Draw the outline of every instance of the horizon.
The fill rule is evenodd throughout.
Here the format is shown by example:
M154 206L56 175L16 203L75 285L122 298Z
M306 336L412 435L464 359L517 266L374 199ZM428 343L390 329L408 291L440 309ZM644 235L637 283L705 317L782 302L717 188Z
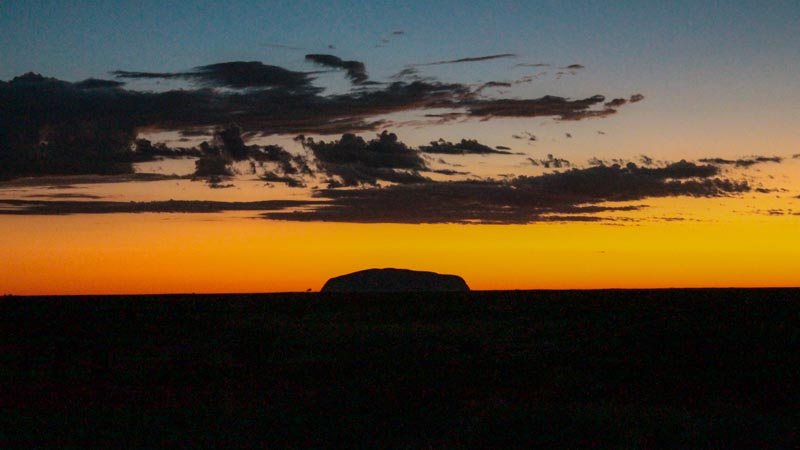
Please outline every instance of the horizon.
M797 24L800 6L792 2L734 2L721 8L692 2L588 5L582 2L475 2L409 3L397 8L389 2L232 2L224 11L203 0L184 7L121 0L99 4L87 0L68 5L47 1L0 5L0 173L0 295L130 295L318 292L328 278L370 268L395 267L462 276L473 291L800 287L795 263L800 255L800 137L794 115L800 95Z

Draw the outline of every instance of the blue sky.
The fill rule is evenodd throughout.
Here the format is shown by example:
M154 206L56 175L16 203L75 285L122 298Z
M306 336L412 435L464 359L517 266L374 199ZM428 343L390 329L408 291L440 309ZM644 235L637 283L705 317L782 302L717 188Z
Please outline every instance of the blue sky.
M781 64L797 65L798 50L796 32L800 19L800 6L795 2L552 2L437 1L431 2L350 1L282 1L173 2L153 1L28 1L3 3L0 7L0 54L4 55L0 76L3 80L31 70L70 80L101 76L113 69L176 70L214 62L232 60L267 60L279 64L301 63L302 55L287 49L270 48L267 44L295 46L318 52L333 44L343 58L358 58L379 70L416 62L499 52L517 53L523 57L557 62L576 61L636 80L647 80L680 71L695 71L707 67L750 73L780 69ZM387 36L393 39L385 49L373 47ZM407 32L403 37L388 36L396 29Z

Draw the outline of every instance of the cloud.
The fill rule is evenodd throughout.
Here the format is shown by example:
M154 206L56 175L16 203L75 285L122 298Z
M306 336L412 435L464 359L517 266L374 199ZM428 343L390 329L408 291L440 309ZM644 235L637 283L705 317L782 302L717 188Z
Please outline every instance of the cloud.
M204 128L198 128L194 129L188 129L180 130L179 134L183 137L204 137L212 135L212 131L208 129Z
M252 172L257 173L257 165L263 167L265 163L273 163L274 167L282 176L270 170L266 170L261 176L265 181L284 182L291 187L304 187L303 181L290 175L306 175L313 176L313 172L309 166L306 158L302 155L293 155L279 145L245 145L241 128L233 124L226 127L221 127L214 131L212 142L202 142L199 147L202 156L195 161L196 170L192 176L196 178L206 178L209 183L218 187L223 178L230 177L235 173L232 167L233 161L240 161L249 160Z
M235 124L241 129L239 136L242 142L225 146L228 156L235 160L255 158L243 139L256 133L262 136L307 134L338 135L379 130L388 126L419 123L419 118L389 122L388 115L401 112L418 112L434 120L423 123L433 124L462 119L490 120L496 117L552 117L559 120L578 120L616 113L616 108L603 107L604 97L599 95L578 100L549 96L533 99L484 98L478 95L481 88L506 86L500 82L490 82L478 87L457 83L446 83L431 79L375 84L368 80L362 62L342 60L332 55L309 55L315 63L343 69L359 88L350 92L324 95L322 87L314 86L313 72L298 72L258 62L233 61L207 65L183 72L113 72L119 79L180 79L189 83L184 89L151 92L132 90L120 81L90 79L73 83L30 73L0 84L0 178L52 174L116 174L133 172L133 163L157 156L171 156L169 147L138 145L137 136L140 131L179 131L183 137L207 135L211 130ZM509 53L437 62L445 64L514 57ZM370 175L375 179L396 178L396 174L378 171ZM138 148L154 150L137 152Z
M374 139L366 142L362 137L351 134L343 134L339 140L327 142L323 141L316 141L311 138L301 138L300 141L304 147L312 151L321 170L328 175L339 179L337 183L344 186L375 185L380 181L399 183L416 183L430 181L417 172L428 170L427 165L418 152L401 143L395 134L384 131Z
M769 162L778 163L782 162L784 158L776 156L772 157L758 156L750 158L746 158L731 160L720 158L707 158L699 159L700 162L718 165L734 165L737 167L749 167L756 164Z
M20 178L9 180L0 181L0 188L15 188L44 187L48 189L74 189L77 185L92 184L146 182L185 179L188 177L177 175L169 175L153 173L129 173L131 174L109 175L98 175L94 174L74 175L59 175L55 176L47 175L35 177Z
M497 59L512 58L516 58L517 54L505 53L503 54L498 54L474 57L469 57L457 59L449 60L445 60L426 63L418 64L414 64L411 66L428 66L449 64L453 64L474 62L478 62Z
M318 197L330 201L302 211L277 211L264 214L264 218L285 220L384 223L493 223L497 224L526 223L541 221L602 220L597 214L636 210L643 207L634 205L610 206L606 202L636 201L651 197L682 196L725 196L751 191L747 183L711 177L717 172L715 168L681 161L659 169L641 168L634 164L575 169L532 177L519 177L504 181L492 180L418 183L380 188L350 190L328 189L316 192Z
M274 182L285 183L289 187L305 187L305 184L303 182L296 178L285 175L281 176L271 171L267 171L259 178L268 182Z
M537 141L537 136L530 132L526 131L520 134L516 134L512 135L512 138L517 139L526 139L529 141Z
M462 102L468 110L469 115L485 118L498 117L537 117L554 116L561 120L578 120L595 117L603 117L616 113L615 109L607 107L599 110L590 108L605 101L605 97L600 94L583 99L575 100L554 96L546 96L535 99L512 99L474 100Z
M325 54L306 54L305 59L319 65L332 68L343 69L345 70L349 79L355 84L360 85L365 83L368 79L365 66L363 62L351 60L345 61L333 55Z
M98 89L117 88L121 87L126 83L113 80L106 80L100 79L90 78L83 81L75 83L74 86L80 89Z
M389 78L396 80L406 79L415 80L419 80L422 78L417 74L420 74L418 70L412 67L407 67L394 74Z
M532 67L536 68L543 67L549 67L552 65L548 63L519 63L514 66L515 67Z
M485 83L478 87L475 91L475 93L479 93L484 90L488 88L492 88L511 87L513 83L505 82L490 81Z
M374 223L488 223L505 224L557 220L570 220L562 216L569 214L582 215L621 209L607 206L580 206L564 204L554 205L543 204L533 192L521 191L504 182L490 181L460 181L389 186L381 189L325 190L319 193L320 198L327 198L331 201L305 211L278 211L265 213L264 218L281 220ZM559 218L550 218L549 214L559 214ZM625 205L624 210L636 209ZM587 215L575 219L586 220ZM589 216L589 220L598 219Z
M462 139L459 143L454 143L439 139L440 140L430 142L430 145L424 145L419 147L420 152L431 154L453 154L457 155L470 154L496 154L509 155L514 154L508 151L497 150L482 144L475 140Z
M607 107L619 107L626 104L628 102L626 99L620 98L616 98L604 104Z
M653 158L652 158L647 155L642 154L640 155L639 156L639 160L641 164L646 166L650 166L654 165L655 162Z
M215 213L227 211L273 211L289 208L321 204L324 201L306 200L276 200L245 202L226 202L194 200L176 200L143 202L87 201L58 201L9 199L0 201L0 215L57 215L80 214L148 213Z
M85 199L89 199L93 200L103 198L100 196L88 194L68 193L56 193L54 194L32 194L24 196L27 198L64 198Z
M585 66L580 64L571 64L567 66L562 68L563 69L567 70L574 71L585 69Z
M644 95L640 94L636 93L638 94L634 94L629 98L629 102L631 103L635 103L641 101L645 98Z
M458 175L469 175L469 172L459 171L454 170L450 169L439 169L437 170L432 170L432 172L441 174L449 176Z
M541 159L527 158L530 163L535 166L541 166L545 168L559 168L572 166L569 160L554 157L552 154L548 154L546 159Z
M252 88L282 88L294 91L300 90L317 91L319 90L311 85L312 78L307 73L291 71L281 67L269 65L256 61L233 61L201 66L187 72L158 73L150 72L137 72L117 70L110 73L119 78L132 79L185 79L210 87L223 87L239 89Z
M681 196L699 196L710 197L734 195L751 191L748 183L716 178L719 171L716 167L681 161L658 168L639 167L634 164L590 167L527 177L523 176L501 180L490 180L438 182L422 178L412 170L395 170L394 167L422 167L420 161L408 159L406 153L389 134L383 134L376 139L355 144L359 139L350 137L322 145L327 162L336 166L329 172L344 181L331 180L333 185L345 184L350 176L361 184L375 184L364 180L370 177L402 183L388 186L356 189L325 189L314 192L317 198L311 200L248 202L171 201L165 202L142 202L11 200L0 200L0 214L38 214L167 212L262 211L265 218L283 220L308 221L404 223L484 223L504 224L544 221L582 221L615 220L613 213L643 209L642 205L613 205L608 202L632 202L654 197ZM267 172L263 178L268 181L294 183L296 179ZM413 178L414 182L403 182L403 177ZM385 150L392 156L377 156ZM342 169L356 174L342 173Z

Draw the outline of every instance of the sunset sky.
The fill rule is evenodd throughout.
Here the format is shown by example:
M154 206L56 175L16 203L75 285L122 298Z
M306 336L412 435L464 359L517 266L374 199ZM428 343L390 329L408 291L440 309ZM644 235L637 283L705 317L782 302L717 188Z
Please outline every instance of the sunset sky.
M800 286L800 126L800 5L795 1L663 2L467 1L230 1L224 2L42 1L0 2L0 294L87 294L317 291L332 276L374 267L398 267L462 275L472 289L542 289Z

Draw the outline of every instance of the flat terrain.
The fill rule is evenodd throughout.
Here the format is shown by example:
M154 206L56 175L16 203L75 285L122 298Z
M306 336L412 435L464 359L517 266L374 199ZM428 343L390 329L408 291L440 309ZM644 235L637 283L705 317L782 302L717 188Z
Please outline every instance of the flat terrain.
M449 294L303 294L0 298L0 448L18 445L67 448L238 447L300 448L343 447L380 448L733 448L791 448L800 443L800 289L719 289L711 290L508 291Z

